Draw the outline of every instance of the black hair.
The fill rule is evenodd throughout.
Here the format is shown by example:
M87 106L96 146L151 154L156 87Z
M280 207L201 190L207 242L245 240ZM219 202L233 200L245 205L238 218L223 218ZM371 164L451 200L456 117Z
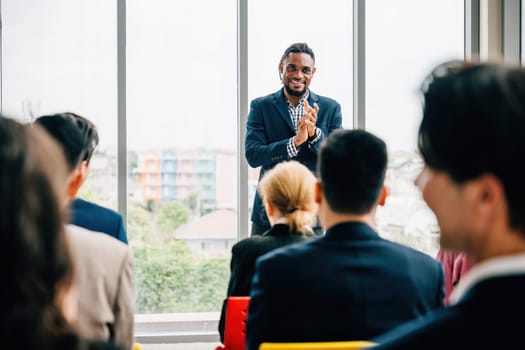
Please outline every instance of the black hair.
M426 164L431 168L447 172L456 183L463 183L486 174L494 175L501 183L504 189L509 211L509 222L512 227L525 233L525 182L523 178L525 171L525 87L525 71L519 67L506 66L499 64L476 64L460 61L451 61L438 66L425 80L422 89L424 99L423 118L420 125L418 139L418 147Z
M293 43L285 50L280 60L279 64L283 63L283 61L287 58L290 53L305 53L311 56L315 64L315 56L313 50L305 43Z
M369 212L376 205L382 190L387 164L387 149L385 143L374 135L363 130L350 130L340 129L330 133L321 146L318 159L318 174L323 190L324 195L330 207L333 211L341 213L362 214Z
M94 124L87 119L74 113L67 112L58 114L41 116L35 122L49 132L63 148L70 172L76 168L81 161L85 161L89 162L99 141L97 129Z

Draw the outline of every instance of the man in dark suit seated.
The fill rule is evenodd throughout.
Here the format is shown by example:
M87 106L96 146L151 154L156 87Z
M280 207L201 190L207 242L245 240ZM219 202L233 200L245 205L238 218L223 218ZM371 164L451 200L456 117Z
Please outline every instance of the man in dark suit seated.
M423 316L432 310L442 307L444 294L443 272L440 263L424 253L381 238L374 229L374 217L378 201L382 191L387 162L387 152L385 142L365 131L336 130L327 137L320 150L318 165L319 180L315 189L319 209L318 216L327 233L323 236L295 246L274 251L258 259L251 289L247 326L247 340L248 350L256 350L261 342L337 341L369 339L409 320Z
M120 214L112 210L84 200L79 198L75 198L79 189L86 179L89 171L89 163L96 147L98 144L98 134L95 125L85 118L73 113L64 113L60 114L44 116L37 118L36 123L48 131L63 148L66 155L73 178L69 188L71 223L93 231L105 233L127 244L127 236L122 217ZM71 132L72 127L78 129L82 134ZM74 161L77 157L81 158L80 165Z
M474 264L454 289L449 300L451 305L421 321L404 325L377 339L381 349L523 349L523 325L520 321L525 313L525 137L525 71L521 68L490 64L470 64L461 61L446 63L436 68L423 85L424 103L423 117L419 131L419 147L426 165L417 181L425 200L436 215L440 228L440 243L446 249L465 252Z
M328 134L342 125L341 105L333 99L315 94L309 88L312 79L316 71L314 51L305 43L294 43L287 48L281 58L278 66L279 76L283 86L278 92L254 99L251 103L246 127L245 150L246 159L251 167L261 167L259 180L263 177L264 173L278 163L289 160L297 160L315 173L316 162L319 146ZM256 190L251 217L251 235L261 235L271 228L264 206L258 191ZM320 234L320 228L317 224L313 229Z

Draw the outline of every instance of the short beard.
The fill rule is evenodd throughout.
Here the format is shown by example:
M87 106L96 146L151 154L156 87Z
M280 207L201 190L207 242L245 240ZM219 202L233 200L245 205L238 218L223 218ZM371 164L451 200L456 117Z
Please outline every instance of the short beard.
M296 97L301 97L305 94L307 89L306 87L301 91L297 91L290 89L288 85L287 84L283 84L286 91L289 95Z

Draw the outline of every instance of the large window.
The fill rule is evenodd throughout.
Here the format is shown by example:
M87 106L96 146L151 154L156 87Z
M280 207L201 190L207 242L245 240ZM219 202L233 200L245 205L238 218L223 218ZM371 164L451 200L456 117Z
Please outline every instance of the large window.
M311 82L310 89L317 94L335 99L341 104L344 127L352 128L353 59L352 42L352 2L344 0L321 1L313 0L269 0L265 1L248 1L248 96L249 100L275 92L282 87L278 73L279 60L287 47L294 42L306 42L314 52L316 60L315 64L317 70ZM247 214L251 215L252 203L258 181L259 169L249 169L248 190L250 207Z
M83 1L50 0L45 2L37 0L26 0L22 1L1 1L2 26L2 113L28 122L39 115L70 111L87 117L98 126L100 144L91 163L89 177L81 190L81 196L116 209L117 196L116 185L117 86L116 65L116 8L113 3L103 0Z
M338 101L342 105L343 122L345 127L352 128L353 69L352 64L353 53L352 48L352 2L344 0L321 1L315 0L293 0L281 1L277 0L257 1L248 2L248 56L249 76L248 85L248 94L250 101L254 98L272 93L278 90L281 86L278 74L279 61L285 49L294 42L306 42L312 49L316 57L316 72L310 87L317 94L330 97Z
M204 1L198 2L148 1L127 1L127 117L128 185L128 236L135 258L137 313L169 313L219 311L227 287L229 254L237 236L236 169L237 159L236 12L235 1ZM70 111L88 117L99 128L100 144L92 163L87 183L81 189L81 197L117 210L117 10L116 1L26 0L22 1L2 1L2 112L27 122L42 114Z
M417 129L421 116L421 101L419 93L419 85L434 66L446 60L464 58L464 3L456 0L423 1L413 0L390 1L376 0L366 0L366 128L386 141L389 151L389 165L386 182L391 192L384 207L379 209L377 219L380 232L388 237L413 246L432 255L436 254L438 229L435 217L425 204L413 182L422 166L422 162L416 151Z
M41 114L70 111L86 116L98 126L101 142L91 165L91 173L80 196L117 210L117 197L127 200L128 235L135 258L137 309L138 321L180 320L184 325L209 311L201 320L215 332L215 320L226 293L231 246L238 240L237 223L240 214L249 215L252 210L238 205L237 184L247 191L251 202L257 183L258 169L250 169L247 179L237 177L237 167L244 164L238 153L242 143L238 107L257 97L272 93L281 88L277 67L282 53L292 42L307 42L315 52L317 70L310 87L315 93L333 98L342 105L343 127L353 128L353 0L285 0L246 1L248 15L239 21L236 0L175 1L171 0L22 0L3 0L1 4L1 101L3 113L27 121ZM384 236L413 246L432 255L436 253L438 229L435 218L412 183L422 164L416 150L417 127L421 117L420 83L433 66L443 61L464 57L464 2L455 0L366 0L365 23L365 128L387 141L390 159L387 179L390 195L377 215L378 229ZM126 124L128 171L126 178L128 193L117 193L117 101L117 50L119 43L126 46ZM125 4L126 42L117 42L117 3ZM247 23L248 45L238 48L238 23ZM248 80L247 101L238 101L237 83ZM248 64L248 76L236 76L239 63ZM168 332L178 331L176 323ZM242 97L246 87L241 83Z
M237 239L236 171L237 155L237 90L236 12L235 1L227 0L181 1L159 0L136 1L127 2L127 145L129 157L128 198L128 229L136 259L137 313L173 313L211 311L218 312L225 296L229 272L229 256L232 246Z

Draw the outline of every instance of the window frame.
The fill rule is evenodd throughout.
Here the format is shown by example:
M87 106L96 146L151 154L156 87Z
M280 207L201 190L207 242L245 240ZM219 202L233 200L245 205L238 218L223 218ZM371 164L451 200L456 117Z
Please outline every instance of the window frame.
M485 30L488 34L498 30L502 33L499 45L495 44L506 62L518 63L521 58L521 8L522 4L521 0L500 0L499 10L486 11L493 20L484 21L481 15L486 4L480 0L464 0L465 12L465 59L477 59L480 55L480 47L491 44L479 33ZM230 0L237 3L237 124L238 128L237 143L237 177L238 240L248 237L249 222L248 166L244 156L245 127L248 110L248 0ZM138 342L147 343L218 342L217 325L219 312L199 316L189 314L175 315L137 315L135 337ZM116 0L117 12L117 106L117 200L119 212L127 219L127 199L128 176L127 172L126 63L126 0ZM365 0L353 0L353 51L354 89L353 124L355 128L366 129L365 90L366 79L365 74ZM0 27L0 112L2 108L3 97L1 72L2 68L2 53L1 49L3 32Z

